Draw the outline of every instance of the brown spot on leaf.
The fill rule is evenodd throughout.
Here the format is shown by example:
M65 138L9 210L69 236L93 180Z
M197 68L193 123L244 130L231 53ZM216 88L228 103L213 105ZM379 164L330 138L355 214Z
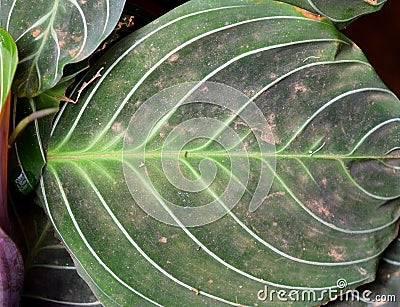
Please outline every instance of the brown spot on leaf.
M263 198L261 202L263 202L267 199L278 196L284 196L285 194L285 192L283 191L277 191L279 192L274 192L267 195Z
M307 90L307 88L302 85L301 85L297 83L294 85L294 88L297 93L298 92L305 93Z
M296 6L295 5L295 10L299 12L304 16L311 19L317 20L321 20L325 17L320 15L316 14L315 14L304 9L300 8Z
M257 131L261 132L261 135L259 137L261 140L269 144L274 145L277 143L278 143L273 133L274 129L275 128L269 125L264 129L254 128L250 129L253 131Z
M161 237L159 240L160 243L166 244L168 240L166 237Z
M247 124L245 122L241 121L234 121L234 130L237 130L239 125L247 127Z
M32 32L31 33L34 38L38 37L40 35L41 31L40 29L37 29Z
M169 64L170 63L177 61L179 58L179 54L175 53L176 54L171 55L168 60Z
M344 251L343 247L339 246L334 246L328 253L329 256L333 258L337 261L343 260L344 258Z
M376 0L364 0L364 2L365 2L372 5L377 5L378 3L378 1Z
M115 122L112 126L111 128L113 131L118 133L122 131L122 126L121 122Z
M70 36L73 41L76 42L80 42L81 41L83 37L82 36L78 36L72 35Z
M324 207L322 203L316 200L310 200L312 201L307 201L307 206L315 212L319 214L319 215L323 215L327 217L331 216L330 215L330 211L326 208Z
M367 275L367 272L364 268L360 267L359 266L358 270L363 276Z
M64 48L66 44L64 40L60 40L58 43L58 44L60 48Z
M282 240L280 240L282 244L281 246L286 249L289 248L289 244L287 243L289 243L286 239L282 238L280 239Z
M164 87L163 83L161 82L163 81L158 80L153 84L156 85L159 89L163 89Z

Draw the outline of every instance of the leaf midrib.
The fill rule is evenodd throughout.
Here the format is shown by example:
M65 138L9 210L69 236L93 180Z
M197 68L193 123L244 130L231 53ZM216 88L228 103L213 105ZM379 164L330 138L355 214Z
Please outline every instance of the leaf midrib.
M371 155L350 155L318 154L301 153L297 154L291 153L286 154L284 153L259 153L259 152L243 154L244 153L229 153L229 154L218 152L204 152L198 153L187 151L181 151L179 152L151 152L143 154L142 152L138 153L127 153L123 154L122 152L102 153L71 153L55 154L49 153L47 157L48 160L71 160L102 159L111 158L109 159L121 158L122 156L127 157L139 158L143 157L148 158L159 158L168 156L175 157L179 156L181 158L190 159L190 157L204 158L211 157L229 157L234 156L238 157L259 158L264 158L274 157L278 159L306 158L310 159L333 160L393 160L400 159L400 155L383 156Z

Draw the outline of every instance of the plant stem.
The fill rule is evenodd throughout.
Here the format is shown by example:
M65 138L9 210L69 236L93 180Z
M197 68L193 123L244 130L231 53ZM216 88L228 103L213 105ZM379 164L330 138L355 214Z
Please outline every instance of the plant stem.
M8 235L10 232L10 224L8 215L7 204L7 179L8 175L7 171L8 159L8 141L9 125L10 113L11 95L9 94L6 99L0 111L0 148L1 156L0 169L0 226Z
M30 115L21 120L13 131L8 141L8 148L10 149L12 145L16 140L17 138L27 126L30 123L38 119L55 113L59 111L59 110L58 106L54 108L50 108L39 110L30 114Z

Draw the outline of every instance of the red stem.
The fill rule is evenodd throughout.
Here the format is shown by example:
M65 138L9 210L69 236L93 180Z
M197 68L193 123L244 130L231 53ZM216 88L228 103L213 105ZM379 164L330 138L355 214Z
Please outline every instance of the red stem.
M6 233L10 234L10 224L8 215L7 204L7 180L8 172L7 174L8 154L8 143L9 127L10 113L11 95L9 94L0 112L0 160L1 158L0 167L0 226Z

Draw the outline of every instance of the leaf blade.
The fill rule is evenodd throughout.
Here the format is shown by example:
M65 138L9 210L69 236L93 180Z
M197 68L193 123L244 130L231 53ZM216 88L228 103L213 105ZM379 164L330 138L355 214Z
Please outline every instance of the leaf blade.
M57 120L49 150L49 163L41 188L47 200L47 208L60 232L72 229L65 238L75 256L85 261L88 274L106 282L102 289L122 305L132 299L145 303L154 300L156 304L174 304L185 299L194 305L227 303L232 305L260 303L256 294L266 286L276 289L315 290L318 294L335 287L338 279L345 277L352 288L373 279L378 256L395 236L399 213L397 184L386 180L384 175L370 178L365 175L376 161L383 160L397 163L399 156L387 157L386 153L396 141L390 137L398 128L395 120L389 128L381 123L399 117L399 102L379 80L361 52L339 33L329 21L305 18L291 6L266 1L256 6L253 2L227 2L216 4L211 2L191 2L136 33L113 51L88 74L88 77L104 66L102 77L95 81L81 98L81 105L65 108ZM177 149L179 166L192 181L199 177L203 158L219 166L218 180L200 194L190 193L175 186L164 177L161 146L185 138L183 132L168 140L177 125L198 117L217 119L239 135L237 143L229 143L236 154L245 157L240 145L245 143L252 177L241 201L220 220L196 227L188 227L171 212L167 212L178 228L162 223L145 212L129 189L136 186L126 181L123 164L129 168L155 202L162 209L172 200L182 207L189 203L194 207L203 201L214 201L228 182L231 165L224 160L229 156L218 144L194 142ZM272 141L262 131L250 129L244 120L231 120L231 114L223 108L181 103L181 97L205 98L198 92L212 88L208 82L223 83L240 91L261 109L271 128L277 152L260 151L255 145L257 138ZM144 123L129 126L133 115L155 95L173 88L173 108L164 111L151 132L145 129L147 121L153 124L152 117L139 117ZM264 204L253 212L247 211L262 168L259 163L266 165L265 171L275 177L270 191L265 190ZM376 194L372 188L387 184L392 188L391 193ZM196 83L185 92L175 85ZM384 174L389 171L379 163L373 166ZM168 150L165 162L177 152ZM233 108L238 117L247 115L237 109ZM132 147L124 147L135 136ZM82 252L74 242L86 246ZM276 159L276 170L272 165L272 158ZM133 279L138 274L144 282ZM187 134L199 131L204 124ZM398 172L394 171L393 179L398 179ZM112 289L105 284L118 284ZM215 132L212 141L220 136ZM143 139L146 146L143 158ZM368 149L366 143L376 145ZM232 177L241 178L234 171Z

